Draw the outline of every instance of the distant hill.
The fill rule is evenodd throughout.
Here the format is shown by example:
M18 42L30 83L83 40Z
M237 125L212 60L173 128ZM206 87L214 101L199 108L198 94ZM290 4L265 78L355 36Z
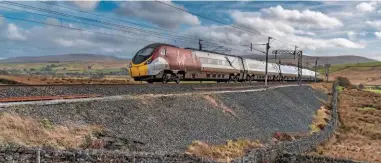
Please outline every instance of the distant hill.
M104 61L117 61L124 60L124 59L113 56L109 56L94 54L64 54L62 55L57 55L37 56L29 56L13 57L1 60L0 59L0 63L36 63L57 62L69 62L73 61L78 62L83 62Z
M359 63L378 62L375 60L359 56L351 55L346 55L344 56L303 56L303 66L307 66L307 61L308 63L308 67L313 67L315 64L316 59L319 58L318 61L318 65L322 65L329 64L333 65L338 64L354 64ZM278 55L276 60L274 55L269 55L269 62L279 62L279 58L283 64L289 64L296 65L297 63L297 59L294 59L293 56L289 55ZM246 55L243 57L259 60L265 60L265 55L259 55L255 54L257 55Z

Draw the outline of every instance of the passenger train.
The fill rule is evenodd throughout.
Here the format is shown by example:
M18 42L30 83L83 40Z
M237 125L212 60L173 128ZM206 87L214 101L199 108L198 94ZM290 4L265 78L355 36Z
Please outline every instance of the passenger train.
M132 78L136 81L147 81L148 83L159 82L167 83L168 82L173 81L177 83L184 80L208 81L227 82L240 82L263 81L265 80L265 62L241 57L242 56L237 56L213 52L203 51L187 48L181 48L171 45L159 43L151 44L138 51L132 60L129 66L129 72ZM293 66L283 65L272 63L268 63L268 81L296 81L298 78L298 68ZM306 69L302 69L302 81L315 81L315 72ZM320 74L317 74L318 81L322 80Z

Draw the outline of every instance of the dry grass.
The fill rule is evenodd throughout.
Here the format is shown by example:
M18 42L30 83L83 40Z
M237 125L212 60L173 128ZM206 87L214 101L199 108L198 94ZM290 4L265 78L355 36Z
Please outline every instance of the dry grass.
M252 141L245 139L241 139L235 141L229 140L226 144L220 145L210 145L206 143L200 141L196 141L194 142L187 148L186 153L192 155L194 155L200 157L204 157L215 160L221 162L229 162L233 159L241 157L243 157L249 149L258 148L264 146L258 141Z
M323 106L319 109L318 109L316 113L313 117L313 123L309 126L310 128L310 133L313 133L318 132L324 129L324 128L328 123L328 122L330 119L330 111L325 107L327 106Z
M53 125L48 119L43 119L39 121L28 117L22 117L17 115L6 113L2 113L0 116L0 144L7 144L11 143L26 146L49 146L61 149L76 148L80 148L86 141L86 137L92 136L90 135L95 132L100 132L103 130L102 127L94 125L93 126L89 126L69 125L71 126Z
M328 94L329 92L330 94L333 84L334 83L330 83L323 82L319 83L313 83L308 85L310 86L314 89L321 91Z
M228 108L222 101L217 101L217 99L211 95L207 95L203 96L204 99L210 103L215 107L220 108L224 113L228 113L233 116L237 118L238 118L237 116L232 109Z
M354 89L342 91L339 96L339 107L338 107L340 122L340 126L331 140L319 147L317 153L312 153L333 157L348 158L350 159L367 161L372 162L380 162L381 160L381 94L374 93L366 91L361 91ZM371 109L360 109L362 108L373 108Z

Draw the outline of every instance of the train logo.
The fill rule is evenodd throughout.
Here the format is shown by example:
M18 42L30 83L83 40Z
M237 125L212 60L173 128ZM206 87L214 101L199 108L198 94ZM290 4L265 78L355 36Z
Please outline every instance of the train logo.
M178 49L177 60L178 65L181 69L182 66L183 68L186 60L186 55L180 53L180 52Z

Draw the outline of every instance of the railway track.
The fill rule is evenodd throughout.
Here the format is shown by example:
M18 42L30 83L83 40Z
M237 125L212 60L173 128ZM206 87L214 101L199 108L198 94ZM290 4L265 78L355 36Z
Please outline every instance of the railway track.
M225 91L244 90L264 88L264 83L260 82L255 83L218 83L196 84L141 84L96 84L90 85L86 84L84 85L80 84L58 85L0 85L0 103L13 102L36 101L63 99L68 99L89 98L109 96L124 95L156 94L165 94L188 93L196 92L219 91ZM290 85L294 85L298 82L276 82L272 83L269 83L269 86Z

